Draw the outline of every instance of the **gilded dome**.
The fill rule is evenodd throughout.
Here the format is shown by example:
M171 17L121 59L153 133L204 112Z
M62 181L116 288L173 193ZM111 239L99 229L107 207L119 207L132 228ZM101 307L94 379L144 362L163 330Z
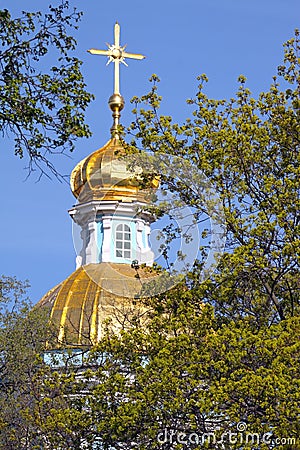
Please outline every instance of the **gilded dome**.
M57 328L59 346L73 346L90 345L98 342L103 334L106 321L109 321L115 332L130 326L132 320L145 315L146 309L139 299L142 284L152 280L157 274L146 268L138 270L139 275L137 279L137 271L128 264L99 263L80 267L61 283L52 289L38 302L37 306L44 307L49 309L51 321Z
M141 183L137 174L127 168L128 162L127 158L122 158L124 155L124 150L118 138L111 138L104 146L88 156L76 165L71 174L70 184L73 195L81 202L93 200L113 200L130 202L134 201L149 202L150 190L141 189ZM159 179L154 176L150 187L158 188Z

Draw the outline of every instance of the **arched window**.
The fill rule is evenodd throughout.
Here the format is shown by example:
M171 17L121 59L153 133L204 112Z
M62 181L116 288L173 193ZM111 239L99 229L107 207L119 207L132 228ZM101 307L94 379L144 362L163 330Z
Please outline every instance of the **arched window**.
M131 258L131 232L130 227L126 224L119 224L116 228L115 243L116 241L116 257L124 258L129 259Z

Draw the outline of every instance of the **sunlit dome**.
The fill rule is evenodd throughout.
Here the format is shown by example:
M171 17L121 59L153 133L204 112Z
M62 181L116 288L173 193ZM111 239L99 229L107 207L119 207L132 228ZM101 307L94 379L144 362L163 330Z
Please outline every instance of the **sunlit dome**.
M129 158L125 156L124 150L118 138L112 138L101 148L97 150L78 163L71 173L70 185L73 194L80 202L92 200L102 200L133 201L148 202L151 191L141 189L142 178L139 176L141 169L132 170L128 168ZM150 188L156 188L159 182L157 178L153 177Z
M153 278L154 273L145 267L138 270L139 278L136 277L137 271L129 265L101 263L102 264L90 264L86 266L81 266L66 279L46 294L37 305L49 309L50 317L57 330L57 344L61 346L74 347L87 346L97 343L103 335L106 326L110 326L116 332L121 329L125 330L137 320L145 320L146 308L139 300L139 294L142 290L142 285Z

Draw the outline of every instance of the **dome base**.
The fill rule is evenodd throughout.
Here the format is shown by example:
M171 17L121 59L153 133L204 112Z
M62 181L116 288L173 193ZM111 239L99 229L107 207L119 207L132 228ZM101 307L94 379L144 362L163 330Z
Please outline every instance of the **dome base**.
M99 264L90 264L79 268L65 280L46 294L38 303L37 307L49 308L51 320L57 330L57 338L58 346L67 347L89 346L97 343L104 334L106 327L111 327L115 333L128 328L137 320L145 320L147 309L141 298L143 284L156 277L157 273L152 268L134 268L126 264L117 264L101 263Z

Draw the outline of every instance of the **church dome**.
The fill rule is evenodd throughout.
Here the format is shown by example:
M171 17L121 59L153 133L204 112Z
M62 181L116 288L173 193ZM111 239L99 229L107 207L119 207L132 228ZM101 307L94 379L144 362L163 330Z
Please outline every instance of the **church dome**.
M71 174L70 184L73 195L81 202L93 200L100 200L125 201L130 202L134 201L149 202L151 188L157 188L159 183L159 179L154 176L148 189L141 189L141 178L138 174L138 169L135 173L127 167L129 160L124 155L124 149L121 144L119 139L115 137L110 139L104 146L88 156L76 165Z
M98 342L104 334L104 330L107 320L115 332L130 326L134 320L141 318L145 319L146 308L139 298L143 284L151 281L158 274L147 268L140 268L137 276L137 271L129 265L100 263L102 264L91 264L80 267L61 283L52 289L38 302L37 306L49 309L51 321L57 328L58 345L75 347L82 346L89 346Z

